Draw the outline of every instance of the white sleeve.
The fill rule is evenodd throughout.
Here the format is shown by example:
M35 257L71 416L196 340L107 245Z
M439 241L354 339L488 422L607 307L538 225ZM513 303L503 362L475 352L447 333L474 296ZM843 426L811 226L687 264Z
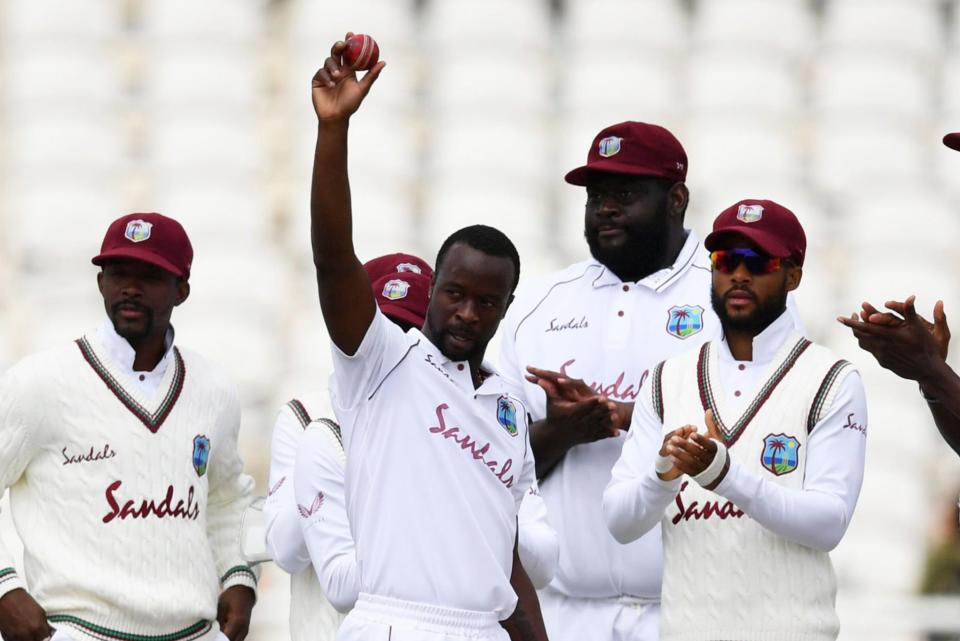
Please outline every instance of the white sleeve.
M33 458L40 450L45 441L42 415L43 409L50 406L40 398L42 386L31 381L24 373L27 366L21 365L8 370L0 380L0 496L9 487L18 481ZM15 589L26 589L26 585L15 569L12 555L0 539L0 597Z
M294 478L294 485L302 533L314 568L327 599L339 612L346 612L353 608L360 591L359 573L354 543L347 516L344 492L344 469L342 448L327 426L313 423L304 433L297 454Z
M268 495L263 506L265 526L266 549L277 566L291 574L299 572L309 566L310 559L303 537L294 492L294 469L298 448L304 429L289 407L285 405L277 417L272 434L271 457L268 486Z
M631 423L620 458L613 467L610 480L603 494L602 507L607 527L617 541L624 544L638 539L656 526L662 518L665 510L678 493L682 477L668 482L663 481L656 475L655 462L663 441L663 424L649 406L649 383L646 390L635 404Z
M240 584L256 591L257 572L247 564L242 548L240 535L243 512L251 504L254 485L254 479L243 472L243 463L238 450L238 437L240 425L240 406L235 387L230 389L223 399L213 399L220 405L219 427L220 443L210 443L210 462L208 466L208 508L207 531L223 590Z
M771 531L803 545L825 551L831 550L840 542L852 517L862 483L865 458L867 415L866 403L860 375L854 371L845 378L830 409L815 426L808 439L805 474L802 489L789 488L762 478L731 461L729 472L713 491L732 501L749 516Z
M518 543L520 560L530 579L536 589L543 589L551 582L555 574L559 558L559 540L556 532L549 523L546 505L535 483L524 496L518 514Z
M350 410L368 398L386 375L403 357L412 348L410 338L395 324L387 319L377 307L375 314L359 347L353 355L347 355L331 342L331 348L334 370L329 382L332 401L335 409Z

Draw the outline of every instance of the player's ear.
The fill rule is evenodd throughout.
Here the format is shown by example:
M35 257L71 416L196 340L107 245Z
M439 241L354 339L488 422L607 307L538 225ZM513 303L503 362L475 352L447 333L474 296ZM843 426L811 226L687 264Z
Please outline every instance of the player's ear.
M102 269L97 273L97 281L98 289L100 292L102 296L103 293L103 279L104 275Z
M689 192L685 184L681 182L676 182L669 190L666 197L669 204L669 210L672 215L676 215L683 219L689 200Z
M174 305L178 306L184 302L189 297L190 291L190 286L188 280L181 278L177 278L177 296Z
M802 279L802 268L791 263L787 263L786 282L787 291L792 291L797 289Z
M505 306L501 315L501 319L504 318L510 306L513 302L515 298L514 294L512 292L508 298Z

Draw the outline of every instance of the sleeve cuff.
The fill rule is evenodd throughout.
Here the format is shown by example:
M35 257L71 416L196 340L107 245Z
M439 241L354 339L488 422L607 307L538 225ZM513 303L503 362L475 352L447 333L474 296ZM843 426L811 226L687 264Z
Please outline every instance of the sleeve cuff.
M258 570L246 565L237 565L229 569L221 578L221 591L224 591L231 587L239 585L248 587L256 593L259 574Z
M16 589L26 589L26 586L13 567L9 567L0 569L0 597Z
M703 471L691 478L705 489L712 491L716 489L726 476L730 465L728 453L725 444L715 439L711 439L717 444L717 452L709 466Z

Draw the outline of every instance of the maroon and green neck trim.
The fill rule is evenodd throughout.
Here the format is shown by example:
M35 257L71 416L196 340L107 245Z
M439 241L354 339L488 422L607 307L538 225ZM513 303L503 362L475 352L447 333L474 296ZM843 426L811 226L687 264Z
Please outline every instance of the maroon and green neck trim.
M718 428L723 436L727 447L733 447L745 429L803 353L812 343L801 337L766 382L738 420L731 426L726 425L718 409L710 377L710 356L712 342L707 342L701 347L697 367L697 377L701 403L704 410L711 409Z
M14 568L10 567L0 569L0 585L7 581L17 579L17 574Z
M140 635L109 629L70 615L50 615L47 620L51 623L63 623L77 628L87 634L103 641L190 641L200 638L209 633L212 628L212 623L208 621L200 621L184 629L167 634L157 635Z
M185 365L178 349L173 347L174 364L174 374L167 393L157 410L152 413L141 405L122 385L110 372L104 365L93 349L86 337L76 340L76 342L84 358L111 391L151 432L156 433L166 419L176 403L182 391L185 377Z
M294 398L287 402L287 405L300 423L302 428L305 429L311 421L311 418L305 407L301 401Z
M811 433L816 425L821 419L825 404L835 383L844 369L851 365L850 361L840 360L833 364L824 379L815 397L810 410L807 421L807 428L808 434Z

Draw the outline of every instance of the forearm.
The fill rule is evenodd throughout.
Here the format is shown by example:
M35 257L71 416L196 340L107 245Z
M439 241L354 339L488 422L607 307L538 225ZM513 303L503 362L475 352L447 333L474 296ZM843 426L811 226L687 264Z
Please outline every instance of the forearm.
M314 569L317 574L325 596L337 611L341 613L348 613L354 606L360 593L360 587L358 567L356 562L355 553L351 551L350 553L335 554L324 559L319 553L314 555Z
M944 362L930 370L928 375L920 379L920 387L927 401L937 427L944 439L955 452L960 454L960 378L955 371Z
M841 497L821 491L787 487L767 481L734 463L714 492L730 500L747 515L772 532L806 546L824 551L830 551L840 542L852 516L845 502Z
M536 467L536 476L541 481L546 478L563 458L568 450L575 444L552 427L547 419L533 422L530 427L530 443L534 454Z
M518 553L515 548L513 568L511 575L511 585L516 593L518 598L515 610L506 620L501 622L502 627L508 632L511 641L547 641L547 636L536 592L530 580L519 559Z
M634 541L653 529L662 519L665 509L676 496L679 490L681 478L666 482L659 479L652 468L650 473L639 478L627 479L612 479L603 494L602 508L607 527L617 541L624 544Z
M311 235L314 262L318 271L338 270L338 263L351 258L355 260L352 236L351 198L347 168L349 120L343 119L334 121L321 121L318 126L311 189Z

